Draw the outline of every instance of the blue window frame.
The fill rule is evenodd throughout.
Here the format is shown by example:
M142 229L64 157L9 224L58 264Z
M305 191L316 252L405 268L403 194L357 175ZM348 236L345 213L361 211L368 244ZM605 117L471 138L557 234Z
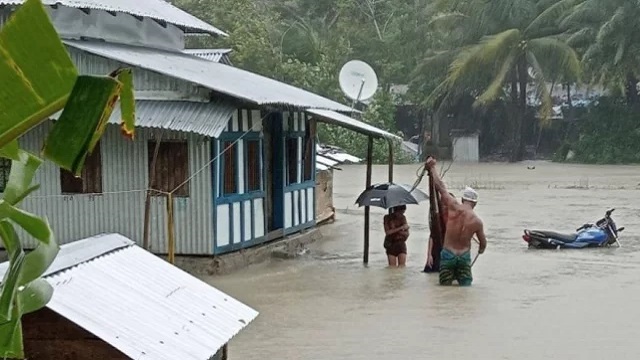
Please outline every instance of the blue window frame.
M219 194L219 198L218 203L235 202L252 198L261 197L264 193L263 154L263 142L259 133L250 133L246 134L235 132L223 134L220 139L218 148L220 153L218 160L220 163L220 173L218 174Z
M303 170L302 178L303 182L315 180L315 142L314 142L316 134L316 121L310 121L305 128L305 132L303 140L302 159L302 172Z
M292 131L287 134L285 146L286 170L286 185L290 186L298 184L303 184L315 181L315 121L311 121L306 123L305 131ZM298 156L299 152L301 155L300 159Z

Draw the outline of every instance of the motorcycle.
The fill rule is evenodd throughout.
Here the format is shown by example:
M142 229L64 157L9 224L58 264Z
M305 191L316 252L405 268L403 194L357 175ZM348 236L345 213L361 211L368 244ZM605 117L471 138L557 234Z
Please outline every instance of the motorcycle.
M616 243L618 247L621 247L618 236L624 229L624 227L617 228L617 226L611 215L615 209L606 210L605 216L594 224L587 223L578 228L575 233L567 234L544 230L533 230L525 229L522 237L524 241L528 243L528 248L545 249L573 248L574 249L600 247L607 247Z

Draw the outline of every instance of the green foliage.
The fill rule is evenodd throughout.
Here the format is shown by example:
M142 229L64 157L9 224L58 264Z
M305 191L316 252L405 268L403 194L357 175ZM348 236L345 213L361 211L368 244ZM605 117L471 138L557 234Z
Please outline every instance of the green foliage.
M329 144L343 148L352 155L365 159L367 154L368 142L367 136L362 135L341 127L327 124L320 124L318 127L318 135L321 142ZM363 121L392 133L397 133L394 122L395 110L391 94L380 90L374 97L372 102L363 115ZM373 150L373 163L384 164L388 163L389 153L387 140L375 139ZM409 163L413 160L402 150L400 141L394 141L394 161L397 163Z
M229 47L234 49L232 59L237 66L285 81L341 102L348 102L341 93L336 77L342 64L351 59L361 59L371 64L378 73L382 90L392 84L409 84L409 92L403 98L419 105L436 118L445 118L452 114L461 119L470 119L464 126L488 129L501 135L502 143L494 146L523 147L522 130L530 127L525 120L525 113L538 112L549 115L551 100L546 87L550 83L603 85L612 93L626 94L628 103L640 107L640 97L632 84L640 77L640 37L640 3L635 0L363 0L271 0L266 2L247 0L173 0L181 7L225 30L231 37L215 41L191 39L190 46ZM362 136L324 125L320 128L324 140L361 155L366 147ZM488 125L483 121L497 104L507 109L499 115L507 118ZM520 86L540 101L540 109L527 109ZM382 141L376 148L376 160L384 161L386 150ZM459 105L468 98L477 99L475 108Z
M363 116L363 120L395 134L395 108L390 96L384 89L392 81L407 82L409 73L417 63L422 45L412 41L411 30L417 37L423 23L418 14L424 14L422 7L429 1L423 0L404 3L390 0L331 0L319 2L304 0L275 0L267 4L248 0L175 0L175 4L223 29L230 37L216 41L191 40L190 47L231 47L234 51L232 57L233 65L274 78L343 103L350 103L339 88L338 75L343 64L349 60L356 58L369 62L377 70L381 85L378 96ZM362 157L366 156L367 138L352 131L326 124L319 124L318 130L320 141L341 147L348 152ZM388 158L388 150L386 141L375 140L375 162L386 163ZM395 147L395 161L405 162L409 160L398 143Z
M640 163L640 124L637 111L627 106L620 99L602 97L597 105L590 107L578 124L580 136L576 142L566 145L565 151L559 151L562 161L566 155L566 151L571 150L575 151L575 156L571 161L577 162L599 164L615 164Z
M80 174L86 155L92 151L103 132L115 102L122 96L122 130L131 139L134 135L134 105L131 70L121 69L108 76L78 76L77 71L50 20L40 0L28 0L12 16L0 33L0 77L3 85L0 89L0 156L11 160L9 179L0 202L0 237L9 256L9 266L0 285L0 358L24 358L21 321L22 315L42 309L53 296L53 287L41 277L54 260L59 250L54 234L46 219L22 210L17 206L40 186L32 184L36 171L44 160L19 148L18 138L62 109L62 113L46 140L43 155L61 167ZM15 228L16 224L37 242L36 248L26 255ZM47 54L46 58L32 54Z

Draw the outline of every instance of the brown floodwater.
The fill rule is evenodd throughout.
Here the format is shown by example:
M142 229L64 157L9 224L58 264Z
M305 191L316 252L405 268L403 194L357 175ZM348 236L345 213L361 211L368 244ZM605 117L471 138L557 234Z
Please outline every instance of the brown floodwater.
M258 318L231 342L229 356L234 359L539 359L639 359L640 348L640 166L588 166L532 162L515 164L455 164L445 176L445 181L457 194L464 185L475 186L481 198L476 212L484 219L489 243L473 268L474 284L468 288L437 286L437 276L420 273L424 265L428 232L427 218L428 202L408 207L407 214L411 226L408 265L405 269L388 269L382 243L382 209L372 209L372 238L369 266L362 265L363 231L363 211L353 204L365 181L365 166L345 166L334 174L334 200L338 213L336 223L320 227L325 239L310 246L306 253L293 260L275 260L228 275L205 279L261 312ZM523 228L530 227L572 231L583 223L598 220L609 207L615 207L614 220L626 229L621 235L622 247L590 250L529 250L521 238ZM417 165L395 166L396 182L414 183ZM374 182L386 181L387 166L376 166L374 170Z

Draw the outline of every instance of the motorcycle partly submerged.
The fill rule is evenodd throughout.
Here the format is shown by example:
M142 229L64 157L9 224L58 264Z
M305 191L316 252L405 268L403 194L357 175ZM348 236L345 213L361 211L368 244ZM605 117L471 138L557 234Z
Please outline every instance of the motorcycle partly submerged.
M578 228L575 233L565 234L553 231L541 230L533 230L525 229L522 237L524 241L528 243L528 248L545 249L554 249L569 248L578 249L583 248L606 247L616 244L620 248L619 235L624 229L624 227L617 228L617 226L611 215L615 209L610 209L606 211L605 216L594 224L587 223Z

